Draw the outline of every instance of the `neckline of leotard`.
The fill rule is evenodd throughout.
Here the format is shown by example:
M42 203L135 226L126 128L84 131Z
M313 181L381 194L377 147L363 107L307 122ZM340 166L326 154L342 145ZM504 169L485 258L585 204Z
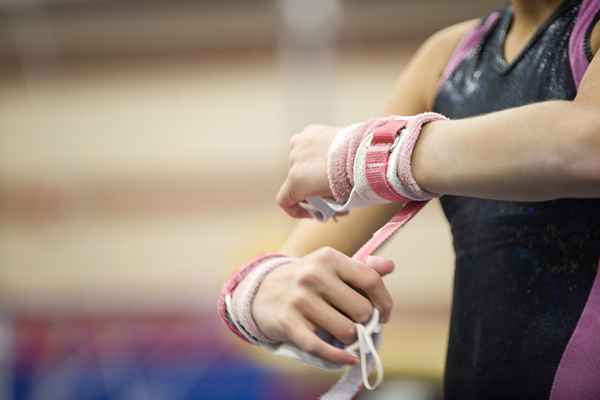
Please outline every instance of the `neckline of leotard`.
M573 5L573 3L578 3L578 0L567 0L562 2L542 24L537 28L535 32L517 54L512 61L508 62L505 55L505 44L507 36L513 22L513 10L511 5L507 6L498 24L498 36L494 41L493 45L494 57L494 65L500 74L507 73L515 67L526 55L531 48L536 45L541 36L545 33L549 26Z

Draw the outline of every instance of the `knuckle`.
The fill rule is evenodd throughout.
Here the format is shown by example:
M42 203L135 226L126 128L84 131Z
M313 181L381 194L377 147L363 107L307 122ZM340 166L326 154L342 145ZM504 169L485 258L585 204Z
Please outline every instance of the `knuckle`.
M365 289L373 289L379 286L382 280L380 275L375 271L371 269L366 269L363 274L362 280Z
M395 306L395 302L393 298L390 298L389 303L390 310L393 310Z
M385 301L383 305L382 305L384 313L390 313L394 307L394 304L393 299L388 299L390 300Z
M283 193L283 192L280 191L280 192L276 194L275 199L277 204L281 207L283 207L285 204L285 197Z
M304 305L304 300L300 297L292 297L288 302L288 308L293 310L296 311L300 311L300 309L302 309Z
M318 352L319 348L318 344L316 341L312 340L307 340L303 345L303 350L309 353L310 353L314 354Z
M350 344L354 342L356 338L356 333L354 325L350 324L345 324L343 328L340 329L339 338L342 341L347 344Z
M287 190L291 192L292 189L297 189L302 183L303 174L302 167L298 166L298 164L293 162L289 170L287 178L289 184Z
M309 265L306 269L298 278L298 285L301 287L313 287L317 285L321 282L321 278L318 267L314 265Z
M361 306L360 310L358 312L358 317L360 321L358 322L362 322L367 321L370 319L373 312L373 306L369 303L365 303L365 304Z
M316 255L318 260L325 262L329 262L333 260L338 256L338 252L334 248L327 246L325 246L318 250L317 254Z
M300 176L300 171L297 165L297 164L294 163L293 158L291 158L292 164L289 170L288 175L288 180L291 182L297 182Z
M300 311L306 309L308 305L309 299L306 291L301 289L296 289L298 290L294 290L289 300L289 304L290 308Z

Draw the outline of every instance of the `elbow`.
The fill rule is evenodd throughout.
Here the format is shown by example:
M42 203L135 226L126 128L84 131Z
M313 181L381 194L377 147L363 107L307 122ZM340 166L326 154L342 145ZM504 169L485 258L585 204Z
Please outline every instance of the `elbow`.
M569 113L569 117L564 119L564 128L561 132L562 139L559 148L562 169L569 181L577 185L582 196L600 196L600 113L596 107L584 106L578 106Z

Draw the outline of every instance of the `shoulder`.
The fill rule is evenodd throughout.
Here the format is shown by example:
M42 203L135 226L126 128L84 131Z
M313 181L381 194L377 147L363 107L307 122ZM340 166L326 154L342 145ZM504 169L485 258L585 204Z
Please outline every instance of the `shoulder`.
M464 36L479 24L480 20L474 19L450 26L435 33L422 43L394 85L393 93L385 113L409 115L431 110L441 76L452 54Z
M480 19L472 19L448 27L437 32L432 35L424 42L419 51L422 55L432 59L436 59L440 62L445 65L463 37L480 23Z
M454 48L458 43L462 37L477 26L481 21L481 19L473 19L465 21L450 26L436 32L429 37L424 44L424 46L449 47Z
M473 19L450 26L435 33L428 38L420 47L415 57L415 63L419 64L423 68L418 68L422 71L428 71L427 88L425 101L428 106L431 106L436 93L439 81L452 55L463 37L476 27L480 23L480 19Z

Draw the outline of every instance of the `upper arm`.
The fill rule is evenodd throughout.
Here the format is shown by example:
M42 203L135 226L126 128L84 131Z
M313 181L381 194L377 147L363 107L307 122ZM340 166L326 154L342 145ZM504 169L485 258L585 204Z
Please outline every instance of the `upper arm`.
M385 109L385 114L412 115L430 110L441 75L454 49L464 34L478 22L474 20L452 26L436 33L424 42L397 80L394 86L392 97ZM324 246L330 246L348 255L355 253L361 245L369 239L373 233L391 218L399 210L399 204L388 204L386 205L354 210L348 215L340 218L337 223L331 222L324 224L311 220L300 221L283 246L280 250L292 256L302 256Z
M600 105L600 56L598 50L600 50L600 23L597 23L592 32L591 41L591 45L594 56L584 75L579 87L576 99L575 99L578 103L592 106L597 110Z
M588 67L579 86L576 97L572 104L573 108L567 116L571 118L562 118L570 125L571 137L579 140L569 139L576 145L575 150L571 153L575 155L577 161L570 160L571 166L577 167L576 172L583 172L584 176L591 176L594 183L600 163L600 122L600 115L597 111L600 107L600 51L600 24L597 24L593 31L591 43L594 57ZM578 131L580 135L574 136Z

